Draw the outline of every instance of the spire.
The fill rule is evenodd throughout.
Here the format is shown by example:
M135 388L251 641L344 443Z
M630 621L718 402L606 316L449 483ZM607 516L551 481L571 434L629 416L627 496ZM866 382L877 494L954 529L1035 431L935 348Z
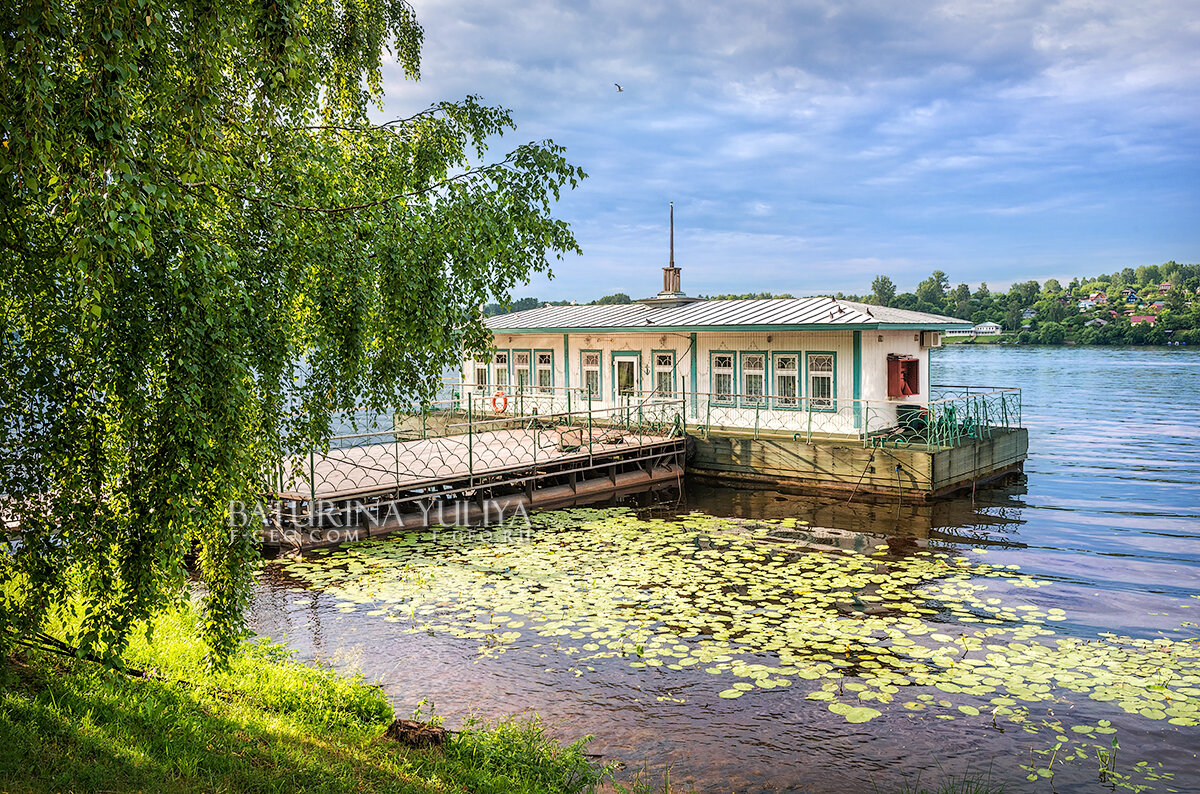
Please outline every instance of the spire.
M700 299L688 297L682 292L680 274L681 270L674 263L674 203L670 202L669 262L667 267L662 268L663 272L663 289L657 296L636 301L639 303L656 307L670 307L693 302Z
M663 269L663 289L659 296L671 296L682 295L680 273L680 269L675 266L674 259L674 236L673 213L673 202L670 202L670 233L669 266Z

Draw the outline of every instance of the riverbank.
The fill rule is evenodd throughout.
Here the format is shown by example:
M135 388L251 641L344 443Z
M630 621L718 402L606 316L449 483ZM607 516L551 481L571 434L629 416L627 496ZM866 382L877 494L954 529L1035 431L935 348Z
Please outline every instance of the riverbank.
M8 792L73 791L195 791L562 792L588 790L607 777L607 771L585 755L586 738L565 747L546 736L539 722L470 723L439 748L413 749L381 737L395 715L383 693L362 681L296 662L285 649L264 640L245 643L226 673L206 672L193 611L168 613L156 624L152 643L139 636L126 660L152 677L137 678L104 669L95 664L41 652L16 652L0 662L0 790Z

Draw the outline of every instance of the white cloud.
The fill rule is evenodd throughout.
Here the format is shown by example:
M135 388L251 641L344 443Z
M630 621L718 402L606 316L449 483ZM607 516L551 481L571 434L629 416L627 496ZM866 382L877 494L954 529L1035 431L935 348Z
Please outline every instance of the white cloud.
M1173 0L993 0L810 2L592 2L417 0L415 7L428 35L420 85L388 77L388 110L394 117L431 101L474 93L511 108L519 125L513 142L551 136L593 176L561 206L579 233L586 255L551 284L557 290L602 294L605 281L655 268L669 199L703 245L691 252L688 276L711 292L769 289L786 267L793 291L821 287L831 272L858 279L858 267L948 271L954 280L986 281L986 268L1047 268L1050 273L1091 254L1101 270L1114 255L1140 261L1200 259L1200 195L1200 17ZM737 287L730 282L730 262L738 263Z

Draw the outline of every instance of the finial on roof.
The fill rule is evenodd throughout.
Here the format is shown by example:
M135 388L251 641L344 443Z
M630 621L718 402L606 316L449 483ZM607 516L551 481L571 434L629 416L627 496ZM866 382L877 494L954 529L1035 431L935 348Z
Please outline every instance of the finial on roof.
M675 266L674 259L673 207L673 202L670 202L670 225L669 266L663 269L663 289L659 297L682 295L680 269Z
M663 268L663 289L657 296L636 301L640 303L660 307L675 306L700 300L696 298L689 298L682 292L680 275L681 269L676 266L674 260L674 203L670 201L669 246L669 259L668 266Z

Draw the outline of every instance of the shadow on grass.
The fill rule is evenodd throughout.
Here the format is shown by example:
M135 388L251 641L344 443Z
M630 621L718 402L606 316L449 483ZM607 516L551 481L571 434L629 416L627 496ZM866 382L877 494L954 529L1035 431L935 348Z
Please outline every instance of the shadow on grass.
M32 656L9 658L0 669L0 791L180 791L319 792L580 791L594 787L603 773L585 760L580 743L563 749L545 737L538 723L483 725L455 739L445 750L412 750L378 738L386 722L315 729L290 713L264 709L262 693L241 693L129 678L81 662Z

